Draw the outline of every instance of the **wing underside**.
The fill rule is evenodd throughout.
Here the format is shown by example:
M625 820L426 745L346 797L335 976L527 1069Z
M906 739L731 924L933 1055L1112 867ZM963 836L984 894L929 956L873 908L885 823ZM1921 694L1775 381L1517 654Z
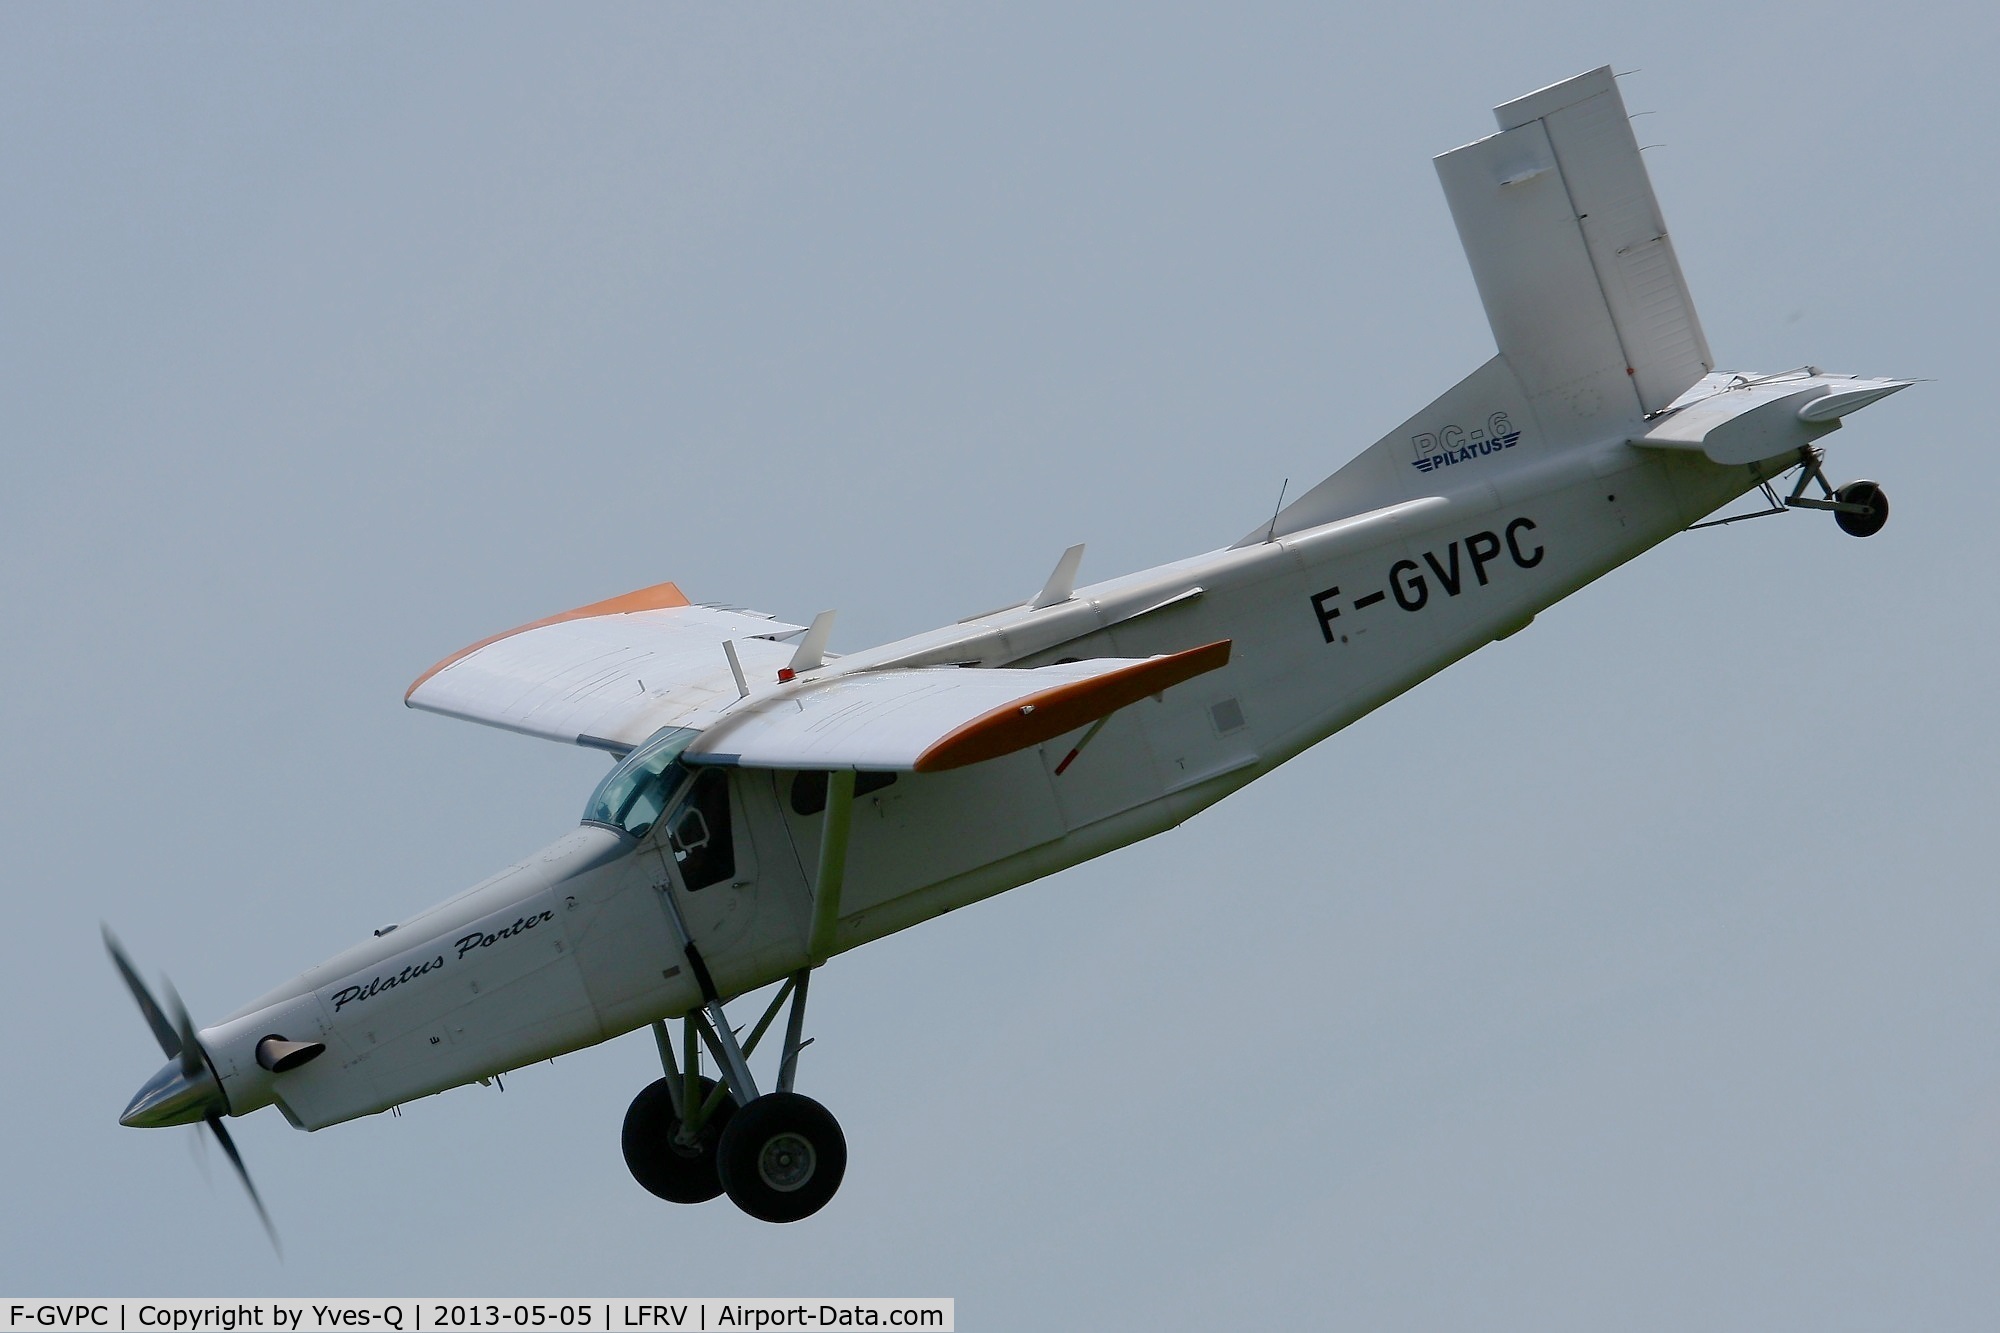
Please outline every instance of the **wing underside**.
M547 739L627 752L664 726L690 726L705 733L684 754L689 763L769 768L939 771L1006 754L1054 738L1228 663L1228 641L1152 659L1086 659L1037 668L909 667L843 673L836 662L804 667L820 657L787 641L808 630L753 613L690 604L675 585L663 584L551 617L480 642L445 659L418 678L405 697L409 706Z
M902 668L834 676L751 699L719 720L682 754L688 763L782 769L847 769L931 772L952 769L1028 748L1094 723L1116 711L1227 664L1231 645L1223 641L1174 654L1147 659L1093 659L1036 668Z

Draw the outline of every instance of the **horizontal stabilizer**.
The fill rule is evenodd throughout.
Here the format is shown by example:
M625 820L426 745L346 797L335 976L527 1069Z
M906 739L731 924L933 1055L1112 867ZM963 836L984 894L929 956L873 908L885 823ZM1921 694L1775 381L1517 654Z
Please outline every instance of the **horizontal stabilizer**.
M1915 381L1899 380L1856 380L1852 388L1835 387L1824 396L1807 403L1799 409L1799 415L1802 420L1812 422L1838 420L1859 409L1911 385Z
M907 668L857 673L802 685L734 708L686 749L685 763L809 770L945 771L1022 750L1076 730L1131 704L1227 664L1232 644L1223 641L1167 656L1143 659L1094 659L1033 668Z
M1842 417L1909 385L1910 381L1831 376L1808 371L1768 377L1711 375L1686 395L1674 409L1655 420L1646 431L1634 435L1630 442L1637 447L1696 452L1721 465L1751 464L1795 452L1838 427Z

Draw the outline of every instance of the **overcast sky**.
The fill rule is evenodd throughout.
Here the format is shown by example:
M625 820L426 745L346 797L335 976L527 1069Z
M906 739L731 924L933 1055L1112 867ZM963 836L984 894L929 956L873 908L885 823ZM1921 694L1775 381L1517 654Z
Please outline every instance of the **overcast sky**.
M1995 21L1976 5L1427 3L1363 6L10 6L0 10L0 457L7 965L0 973L0 1292L19 1294L954 1295L961 1327L1988 1328L2000 1303L2000 903L1993 867L1996 599L1990 417ZM1491 342L1429 159L1491 130L1494 103L1606 62L1616 67L1711 343L1726 368L1929 376L1829 440L1835 479L1879 478L1895 517L1864 543L1807 514L1680 536L1175 832L838 959L817 978L800 1086L841 1117L852 1159L835 1203L796 1227L659 1203L629 1181L616 1144L625 1103L657 1070L644 1034L311 1136L266 1110L233 1126L288 1245L279 1265L217 1152L114 1120L159 1056L97 943L102 919L210 1021L382 924L453 893L572 827L604 758L404 710L400 693L434 659L499 629L657 581L798 620L837 606L836 651L868 646L1033 592L1066 545L1087 541L1086 580L1225 545L1490 355Z

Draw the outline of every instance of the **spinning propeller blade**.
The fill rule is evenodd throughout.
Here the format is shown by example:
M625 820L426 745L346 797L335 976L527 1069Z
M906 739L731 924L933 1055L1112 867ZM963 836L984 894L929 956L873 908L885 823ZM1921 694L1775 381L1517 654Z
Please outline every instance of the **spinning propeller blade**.
M184 1076L195 1078L206 1069L206 1061L201 1051L191 1017L170 981L165 981L167 994L172 1006L179 1046L178 1057L179 1067Z
M102 929L104 942L112 960L149 1025L164 1055L170 1060L180 1057L182 1046L180 1036L145 986L113 933L105 925Z
M147 987L112 932L105 926L102 935L111 960L126 984L168 1062L136 1095L120 1121L129 1126L148 1127L200 1122L213 1133L239 1177L276 1252L283 1257L278 1234L223 1119L228 1102L204 1055L191 1016L170 982L165 986L172 1017Z
M238 1175L256 1210L276 1253L282 1258L282 1246L279 1236L230 1134L222 1122L220 1114L211 1111L205 1118L205 1124L213 1132Z

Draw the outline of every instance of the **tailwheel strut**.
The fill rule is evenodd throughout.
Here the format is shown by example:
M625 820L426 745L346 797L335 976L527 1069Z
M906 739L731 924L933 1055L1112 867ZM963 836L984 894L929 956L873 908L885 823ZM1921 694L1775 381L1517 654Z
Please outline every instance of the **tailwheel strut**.
M1823 473L1823 452L1809 446L1801 449L1801 472L1797 482L1784 502L1786 507L1814 509L1832 512L1840 529L1851 536L1866 537L1879 532L1886 523L1889 511L1888 502L1882 488L1875 481L1859 480L1834 488ZM1815 482L1822 493L1819 498L1809 497L1804 492Z
M829 1203L844 1177L847 1153L844 1135L834 1117L816 1101L794 1090L798 1055L812 1040L802 1035L810 975L833 951L845 866L855 775L850 771L830 773L806 964L784 981L745 1040L739 1042L702 954L689 931L670 887L662 886L668 918L704 1000L681 1019L680 1057L665 1019L652 1024L665 1076L642 1091L627 1112L623 1140L626 1161L635 1178L652 1193L676 1202L702 1202L724 1192L747 1215L775 1224L803 1220ZM775 1089L761 1095L747 1059L789 1004ZM719 1080L701 1075L703 1048L716 1063Z

